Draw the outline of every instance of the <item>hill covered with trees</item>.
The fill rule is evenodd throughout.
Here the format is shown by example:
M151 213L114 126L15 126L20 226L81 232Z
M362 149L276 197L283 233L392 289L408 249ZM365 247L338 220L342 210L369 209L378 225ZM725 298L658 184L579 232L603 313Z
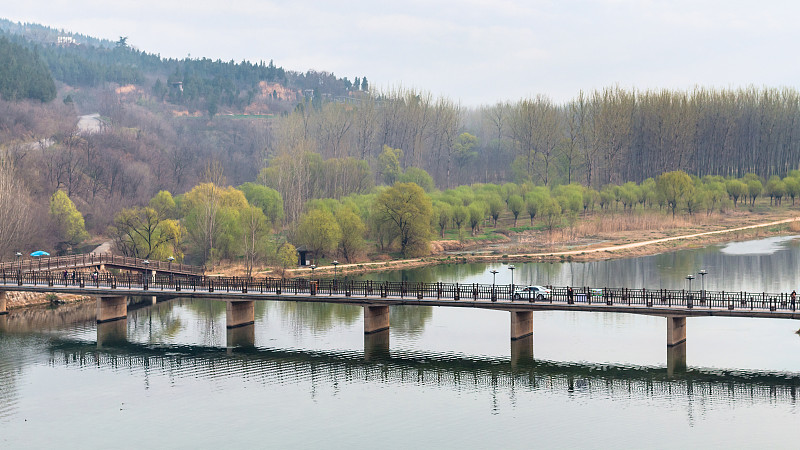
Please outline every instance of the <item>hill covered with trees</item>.
M369 254L426 254L431 237L466 239L498 227L497 218L530 219L530 230L573 228L582 217L620 210L628 214L721 214L768 195L772 204L797 195L800 154L800 93L790 88L695 89L690 91L636 91L611 87L577 95L561 105L541 96L471 108L413 89L374 90L364 76L351 81L325 72L294 72L267 62L235 62L198 58L168 59L133 48L124 36L112 42L33 25L0 21L0 50L14 63L0 69L9 78L53 88L31 90L18 83L3 84L0 125L3 191L15 211L24 210L25 221L10 231L20 246L76 251L83 241L81 229L65 232L63 216L93 234L115 240L118 252L152 258L174 255L200 264L224 259L246 261L249 268L293 253L287 245L305 245L325 257L359 260ZM78 125L78 116L96 112L100 115L100 129L90 132Z

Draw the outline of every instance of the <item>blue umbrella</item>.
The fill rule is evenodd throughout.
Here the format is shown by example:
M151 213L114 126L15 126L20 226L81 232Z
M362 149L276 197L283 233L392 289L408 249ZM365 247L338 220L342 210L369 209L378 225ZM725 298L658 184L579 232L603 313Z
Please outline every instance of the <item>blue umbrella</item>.
M47 252L43 251L36 251L32 253L29 255L35 257L44 256L49 256L51 255Z

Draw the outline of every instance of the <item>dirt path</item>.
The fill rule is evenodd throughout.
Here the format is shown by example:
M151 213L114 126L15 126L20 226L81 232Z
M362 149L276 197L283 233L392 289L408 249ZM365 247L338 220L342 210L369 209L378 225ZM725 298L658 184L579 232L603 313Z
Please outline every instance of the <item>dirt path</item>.
M504 255L483 255L470 257L471 260L479 261L514 260L537 258L547 258L594 254L605 252L616 252L657 245L673 241L688 240L711 236L769 227L799 221L800 217L786 219L726 229L661 238L625 244L610 245L596 248L586 248L574 250L539 252L535 253L523 253ZM435 256L421 258L348 264L339 264L335 269L344 272L358 272L388 270L421 266L441 263L447 261ZM311 271L309 267L286 270L290 273L301 274ZM334 265L316 267L315 271L328 272L334 271Z
M671 241L693 239L700 237L729 233L784 224L800 220L800 218L790 218L771 222L728 229L662 238L626 244L614 245L600 248L541 253L521 254L508 255L509 258L520 257L524 257L573 255L587 253L606 252L610 252L652 245Z

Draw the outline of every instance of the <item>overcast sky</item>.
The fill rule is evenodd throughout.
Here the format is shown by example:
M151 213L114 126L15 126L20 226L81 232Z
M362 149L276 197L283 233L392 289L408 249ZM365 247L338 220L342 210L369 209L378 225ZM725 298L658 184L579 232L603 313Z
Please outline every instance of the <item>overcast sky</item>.
M313 1L211 0L178 1L166 0L26 0L5 3L0 15L13 21L32 22L111 40L127 35L129 44L147 52L173 57L206 57L227 60L274 60L275 64L291 70L322 70L350 78L366 76L374 88L415 87L471 105L485 104L543 94L561 103L579 92L616 84L639 89L759 86L796 86L800 64L798 57L800 2L779 1L627 0L544 1L496 0Z

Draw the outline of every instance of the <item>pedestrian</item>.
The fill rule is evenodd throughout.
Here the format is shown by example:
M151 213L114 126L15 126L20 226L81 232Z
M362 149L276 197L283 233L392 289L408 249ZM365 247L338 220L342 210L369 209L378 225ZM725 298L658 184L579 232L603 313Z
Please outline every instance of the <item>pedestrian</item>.
M796 300L796 292L794 289L791 293L790 297L791 299L791 307L793 311L795 310Z
M76 272L74 269L72 272L72 283L74 286L76 279Z
M573 303L574 295L573 289L570 287L568 287L567 292L568 296L568 300L571 305Z
M66 285L68 277L68 271L66 270L64 270L63 274L63 278L65 285Z

